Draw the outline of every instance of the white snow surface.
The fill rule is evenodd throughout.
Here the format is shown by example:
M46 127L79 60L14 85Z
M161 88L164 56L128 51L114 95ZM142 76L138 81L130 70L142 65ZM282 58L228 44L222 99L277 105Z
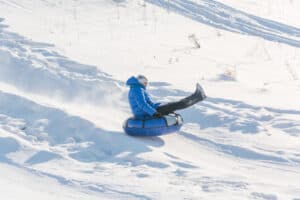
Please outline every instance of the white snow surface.
M223 199L300 200L300 194L300 2L293 0L238 0L79 0L0 0L0 198L7 200L59 199L63 200L124 199L143 199L147 200L166 199ZM127 136L122 129L122 122L131 115L127 100L128 88L124 85L128 77L144 73L150 80L149 92L155 101L166 102L182 98L194 90L196 81L202 84L208 96L206 100L188 109L179 112L185 120L182 130L176 133L160 137L141 138ZM193 34L201 47L197 49L188 37Z

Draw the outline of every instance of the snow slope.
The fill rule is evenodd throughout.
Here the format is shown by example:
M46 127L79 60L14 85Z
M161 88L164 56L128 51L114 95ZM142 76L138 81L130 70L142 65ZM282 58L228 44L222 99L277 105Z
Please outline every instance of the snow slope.
M217 1L195 0L164 1L160 0L132 1L57 0L51 1L0 0L0 169L1 196L10 199L215 199L300 199L300 148L299 144L300 124L299 88L300 38L298 2L290 1L284 4L279 0L274 4L269 0L264 2L244 0L238 2L229 0ZM143 73L152 81L149 90L155 100L165 102L183 97L193 91L195 82L201 82L210 98L194 107L180 112L186 121L180 133L154 138L135 138L125 135L121 129L122 123L130 114L127 102L127 90L124 83L130 75ZM201 48L197 49L188 39L192 33L199 41Z

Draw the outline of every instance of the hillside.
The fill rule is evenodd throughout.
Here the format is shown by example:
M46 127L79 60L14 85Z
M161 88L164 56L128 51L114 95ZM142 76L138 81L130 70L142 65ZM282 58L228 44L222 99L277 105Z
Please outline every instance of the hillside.
M242 0L238 2L230 0L215 1L201 0L147 0L143 1L133 0L52 0L0 0L0 169L1 197L8 200L35 199L197 199L288 199L295 200L300 198L300 106L299 102L300 92L300 34L299 13L300 3L292 0L285 3L281 0L256 1ZM205 89L209 98L193 107L179 112L186 122L180 132L160 137L142 138L130 137L122 131L122 122L131 115L127 100L128 89L125 84L128 77L144 73L150 80L149 92L155 101L166 102L179 99L191 93L198 81ZM200 48L196 48L192 38L200 43Z

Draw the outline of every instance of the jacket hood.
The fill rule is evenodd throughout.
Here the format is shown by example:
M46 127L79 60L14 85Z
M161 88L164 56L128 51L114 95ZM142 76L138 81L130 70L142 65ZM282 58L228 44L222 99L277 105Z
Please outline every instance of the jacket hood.
M126 85L131 87L136 86L142 87L145 88L141 83L139 83L138 79L135 77L134 76L130 77L126 82Z

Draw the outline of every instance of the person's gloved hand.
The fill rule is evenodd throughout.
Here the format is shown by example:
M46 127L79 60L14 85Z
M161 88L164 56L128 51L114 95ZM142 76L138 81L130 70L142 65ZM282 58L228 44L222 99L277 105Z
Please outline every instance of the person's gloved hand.
M160 112L157 112L153 114L154 119L155 118L159 118L163 116Z

